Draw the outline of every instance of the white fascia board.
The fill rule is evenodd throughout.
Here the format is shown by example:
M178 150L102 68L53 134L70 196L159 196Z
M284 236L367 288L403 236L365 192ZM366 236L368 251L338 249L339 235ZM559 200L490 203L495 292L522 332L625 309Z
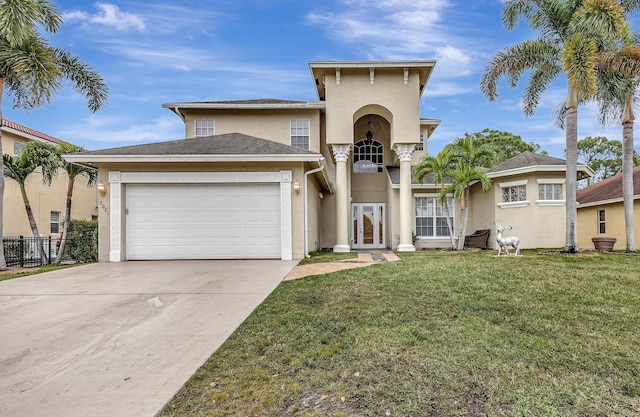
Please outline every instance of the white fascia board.
M318 161L322 158L322 154L298 155L90 155L68 154L63 156L66 161L73 163L126 163L169 162L176 163L185 162L314 162Z
M340 68L394 68L415 67L413 68L422 67L432 67L436 64L436 60L409 60L405 61L309 61L309 68L328 68L330 69L339 67Z
M560 172L558 171L566 172L566 165L536 165L532 166L517 168L513 169L487 173L488 178L496 178L530 173L539 172ZM591 168L585 165L577 165L577 171L581 171L585 172L591 176L595 174Z
M207 103L195 102L173 103L168 103L162 104L162 108L168 108L174 111L177 109L239 109L311 109L324 110L326 107L326 102L314 101L312 102L290 103L273 103L269 104L245 103L236 103L232 104L226 103Z
M577 208L585 208L599 206L613 204L622 203L624 202L622 197L617 198L586 203L581 203L577 202ZM635 200L640 200L640 195L634 195L633 201L637 201Z

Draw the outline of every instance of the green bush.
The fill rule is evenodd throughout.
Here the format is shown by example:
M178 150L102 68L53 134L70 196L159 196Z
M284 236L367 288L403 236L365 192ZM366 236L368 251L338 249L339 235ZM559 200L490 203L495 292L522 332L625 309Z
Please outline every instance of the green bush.
M65 258L84 263L97 261L98 247L98 223L94 221L78 220L71 220L68 232L68 240L65 249Z

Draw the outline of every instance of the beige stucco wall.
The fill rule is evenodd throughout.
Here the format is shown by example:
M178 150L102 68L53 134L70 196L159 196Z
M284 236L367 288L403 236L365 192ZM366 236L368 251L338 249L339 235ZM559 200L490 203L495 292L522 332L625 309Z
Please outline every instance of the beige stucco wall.
M527 174L501 177L492 179L492 189L485 195L478 184L472 188L471 203L471 215L466 234L472 234L475 230L488 228L492 230L489 241L491 248L496 248L496 234L494 222L505 225L510 225L514 228L504 233L505 236L516 236L520 238L520 247L524 249L529 248L558 248L564 246L566 209L564 203L553 205L548 205L543 202L538 201L538 179L564 180L564 172L536 172ZM511 207L501 207L502 199L502 189L499 183L507 183L527 180L526 189L528 202L525 206ZM566 191L563 183L563 195Z
M212 109L202 110L190 110L184 110L185 116L185 138L191 138L195 136L195 119L215 119L215 134L240 133L281 143L287 145L291 145L290 119L310 119L310 151L320 152L320 137L321 133L320 124L320 110L314 109L302 110L288 109L250 110L216 110Z
M578 247L582 249L595 249L591 239L600 236L613 237L617 239L613 249L622 250L626 249L626 238L624 214L624 206L622 202L616 202L614 203L588 207L580 207L578 204L577 217ZM640 222L640 198L636 197L634 201L634 211L635 233L634 235L636 247L640 244L640 228L638 225ZM600 235L598 225L598 210L605 210L605 221L606 233Z
M104 184L108 184L108 171L133 172L263 172L278 172L282 170L292 170L292 183L297 181L303 188L304 172L311 168L302 163L238 163L234 164L218 163L187 164L183 163L165 164L156 163L138 164L115 164L101 163L99 167L99 178ZM304 255L304 189L298 194L292 188L291 193L293 259L302 259ZM104 262L109 261L110 243L110 201L109 193L103 198L99 198L99 261ZM312 251L321 238L318 223L317 214L321 206L319 195L320 189L314 176L310 176L309 199L309 247ZM126 254L126 222L122 221L121 241L122 255ZM126 204L126 184L121 184L121 195L122 206L120 212L125 214Z
M368 68L352 69L342 69L340 85L336 83L335 73L327 72L325 80L327 110L327 143L333 144L348 143L353 143L353 125L355 120L368 113L383 115L391 125L390 138L390 149L396 143L418 143L420 131L419 106L419 80L417 74L410 74L407 86L403 84L402 74L396 70L376 69L374 84L370 84L370 77Z
M43 183L41 173L39 169L29 177L26 184L26 190L37 225L39 233L45 236L51 235L57 237L61 234L52 234L50 226L50 215L52 211L60 212L60 231L62 231L62 222L65 216L68 175L63 171L55 178L50 186ZM4 206L3 215L3 236L28 236L32 235L19 186L14 180L5 177L5 188L3 202ZM72 220L91 220L93 216L98 214L96 207L96 194L95 186L87 187L87 181L85 177L78 177L75 182L71 216ZM2 131L2 138L3 153L13 155L15 141L27 143L29 139L19 137L10 132Z

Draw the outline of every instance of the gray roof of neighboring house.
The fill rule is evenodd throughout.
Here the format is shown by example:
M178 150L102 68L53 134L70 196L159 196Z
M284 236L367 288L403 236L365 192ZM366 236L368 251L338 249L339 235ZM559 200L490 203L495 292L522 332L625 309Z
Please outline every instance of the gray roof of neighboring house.
M290 146L272 141L238 133L230 133L210 136L175 140L171 141L112 148L85 152L79 154L88 156L95 155L154 155L158 156L167 155L305 155L317 155L318 153Z
M576 192L576 200L582 205L601 202L615 200L623 199L622 190L622 174L618 174L581 189ZM635 167L633 170L633 176L634 196L640 196L640 167Z
M489 170L488 172L496 172L509 170L539 165L544 165L549 166L553 165L564 166L566 165L566 161L562 159L553 157L547 155L537 154L530 151L526 151L518 155L505 161L497 166Z
M400 167L388 166L386 168L388 176L393 186L400 184ZM427 174L423 179L422 183L417 182L413 175L411 180L413 185L434 185L433 174ZM445 184L449 184L451 182L449 178L445 178ZM414 168L412 167L412 173Z

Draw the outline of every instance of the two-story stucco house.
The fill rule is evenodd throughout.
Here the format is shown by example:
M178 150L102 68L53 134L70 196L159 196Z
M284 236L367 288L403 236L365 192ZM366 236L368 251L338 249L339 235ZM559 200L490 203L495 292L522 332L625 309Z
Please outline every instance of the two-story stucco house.
M427 151L427 141L441 121L420 116L420 101L427 86L436 61L344 62L332 61L310 62L309 67L317 101L255 100L167 103L163 104L185 123L185 138L173 141L100 150L68 156L67 160L99 167L99 179L109 190L100 202L100 260L257 258L301 259L311 250L330 249L339 252L362 249L389 248L399 251L415 251L413 232L419 236L416 246L431 248L450 246L445 217L435 201L440 186L427 176L421 185L412 180L411 169ZM492 228L490 209L472 218L470 228ZM551 184L562 175L563 167L552 173ZM454 223L458 222L457 214L452 213ZM497 204L487 198L484 204Z
M59 237L62 232L65 211L68 179L67 175L62 169L50 185L43 183L41 171L37 170L27 180L26 189L40 234L47 236ZM31 236L32 232L28 220L22 195L18 184L13 180L5 177L5 189L3 199L3 236ZM3 153L18 156L29 142L34 141L49 143L54 145L63 142L57 138L8 120L2 119L2 143ZM76 179L72 209L72 219L87 220L96 220L98 216L96 204L96 190L95 186L88 187L86 178L81 176Z

